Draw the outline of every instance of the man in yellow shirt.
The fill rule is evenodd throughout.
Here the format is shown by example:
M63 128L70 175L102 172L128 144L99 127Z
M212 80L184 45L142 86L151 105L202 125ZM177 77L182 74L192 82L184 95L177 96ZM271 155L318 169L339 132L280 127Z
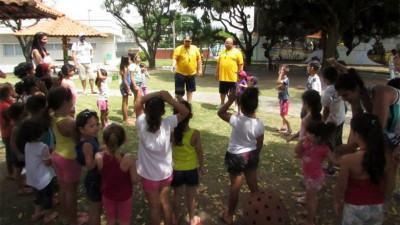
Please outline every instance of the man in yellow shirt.
M187 101L191 102L192 98L192 94L196 89L195 76L197 75L202 76L202 66L200 51L195 45L191 45L191 39L188 35L184 39L184 44L179 46L174 50L173 57L173 62L172 69L175 74L175 93L177 100L182 99L185 93L185 85L186 87L187 97Z
M217 61L216 73L216 77L219 81L219 85L220 101L221 99L220 106L224 105L225 98L228 92L231 90L235 91L236 87L236 83L238 80L238 73L243 70L243 57L241 51L233 47L233 39L228 37L225 41L225 49L220 52Z

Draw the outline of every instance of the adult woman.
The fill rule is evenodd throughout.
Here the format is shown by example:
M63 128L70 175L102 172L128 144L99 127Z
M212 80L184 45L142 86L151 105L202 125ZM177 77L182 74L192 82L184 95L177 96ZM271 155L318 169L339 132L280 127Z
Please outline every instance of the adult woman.
M33 62L35 65L36 66L43 63L50 64L51 64L52 60L49 55L49 54L46 49L45 46L46 45L48 40L47 38L47 34L43 32L39 32L35 34L33 39L31 53L31 57L33 60Z
M342 99L350 103L352 109L353 117L358 114L365 112L373 114L377 116L379 121L382 126L384 133L388 143L386 154L388 176L387 181L386 194L391 194L395 183L395 177L397 169L397 164L394 152L398 152L400 149L400 90L384 85L376 85L370 88L366 88L363 81L354 69L349 69L347 72L341 75L336 82L335 88ZM351 133L350 135L348 143L353 144L353 136Z

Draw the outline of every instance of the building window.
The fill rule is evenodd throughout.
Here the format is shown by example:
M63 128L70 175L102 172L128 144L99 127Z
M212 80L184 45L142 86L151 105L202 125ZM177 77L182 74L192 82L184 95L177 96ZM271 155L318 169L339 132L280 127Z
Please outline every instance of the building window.
M60 50L62 50L62 44L47 44L46 47L47 50L55 51Z
M12 57L19 56L23 56L22 50L19 44L3 44L3 55L6 57Z

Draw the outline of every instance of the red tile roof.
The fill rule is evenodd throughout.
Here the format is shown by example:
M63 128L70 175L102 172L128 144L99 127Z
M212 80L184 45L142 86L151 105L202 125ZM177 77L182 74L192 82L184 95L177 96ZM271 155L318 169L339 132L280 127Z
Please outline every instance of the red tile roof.
M56 18L64 15L64 14L44 4L38 0L0 0L0 19L28 19L51 18Z

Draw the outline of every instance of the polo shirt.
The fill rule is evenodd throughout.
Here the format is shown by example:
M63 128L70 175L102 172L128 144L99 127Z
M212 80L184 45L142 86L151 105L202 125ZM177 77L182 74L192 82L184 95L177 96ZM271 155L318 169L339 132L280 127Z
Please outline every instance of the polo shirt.
M233 48L229 50L225 49L219 53L218 59L219 67L218 69L219 73L219 81L232 82L237 82L237 75L239 68L240 65L243 65L243 57L241 51L235 48Z

